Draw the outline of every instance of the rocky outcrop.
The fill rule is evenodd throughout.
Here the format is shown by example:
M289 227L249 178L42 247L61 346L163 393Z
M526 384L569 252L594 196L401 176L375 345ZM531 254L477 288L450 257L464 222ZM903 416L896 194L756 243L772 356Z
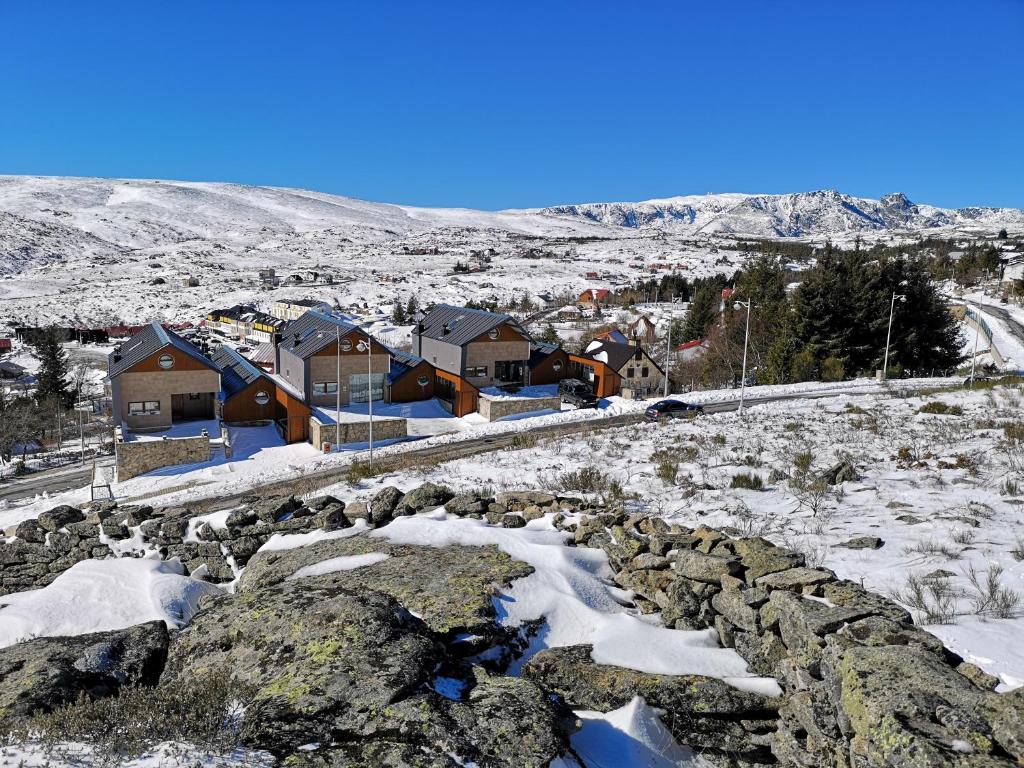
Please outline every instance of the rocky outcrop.
M261 552L251 559L240 581L239 592L249 593L282 583L304 568L329 560L373 553L387 556L383 560L357 568L301 578L303 584L328 584L357 591L369 588L391 596L424 621L431 631L447 642L459 639L458 646L466 654L509 640L496 622L492 592L534 572L532 568L493 547L448 546L443 548L392 545L385 538L358 537L329 540L290 550Z
M455 699L434 691L433 680L439 666L449 660L449 653L427 625L390 596L363 586L358 593L324 577L279 583L210 602L172 644L163 681L169 682L224 667L256 690L246 716L245 741L283 756L296 752L292 765L356 765L374 758L381 765L405 765L405 758L415 756L411 765L455 765L470 762L491 766L545 765L567 747L563 725L567 713L548 698L543 690L527 680L490 677L480 669L466 683L468 689ZM311 743L330 745L310 753L297 750Z
M807 567L802 556L760 539L733 539L704 527L693 530L638 516L604 513L567 525L577 544L604 548L618 584L633 591L637 607L644 612L659 610L664 621L679 628L713 628L723 645L734 648L757 674L776 677L784 692L768 727L734 730L725 755L710 742L707 752L723 765L775 764L805 768L937 768L947 766L1008 766L1024 763L1024 694L996 695L992 678L945 649L937 638L914 626L909 613L897 604L825 569ZM687 699L675 700L664 692L677 689L674 681L594 664L583 650L560 649L541 653L525 666L527 673L587 707L610 708L634 690L666 710L669 726L680 741L697 746L706 743L706 721L674 720L676 709L687 715ZM851 541L852 546L877 547L882 542L868 538ZM622 540L630 541L631 558L623 558ZM713 687L707 687L709 701L718 700Z
M157 683L167 655L168 635L164 622L152 622L124 630L68 637L40 637L0 649L0 722L10 722L27 717L36 712L48 712L59 706L73 702L81 695L96 698L113 695L123 686L151 686Z

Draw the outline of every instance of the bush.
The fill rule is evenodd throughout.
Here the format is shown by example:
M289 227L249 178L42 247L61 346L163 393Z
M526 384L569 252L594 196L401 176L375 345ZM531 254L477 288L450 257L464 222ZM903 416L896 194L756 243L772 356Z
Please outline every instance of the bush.
M557 479L561 489L565 491L574 491L588 493L605 491L608 487L608 477L596 467L589 465L578 470L565 472L559 475Z
M354 485L365 479L373 477L377 474L372 468L369 462L357 460L349 464L345 474L345 478L348 483Z
M838 358L830 356L825 358L822 362L821 367L821 376L823 381L831 382L842 381L845 376L845 367L842 360Z
M940 401L932 401L923 405L918 409L918 413L923 414L952 415L958 416L963 414L962 407L955 405L949 405Z
M228 671L214 670L202 676L154 688L124 688L116 696L90 701L84 693L77 702L43 714L38 714L15 727L10 736L14 743L39 745L47 755L72 764L82 764L72 759L83 743L91 749L85 764L95 766L119 766L157 744L167 742L191 745L210 753L224 755L237 749L241 744L242 712L252 698L253 689L232 679Z
M738 474L733 477L730 484L730 488L739 489L755 490L759 491L763 489L763 481L759 475L751 473L745 474Z

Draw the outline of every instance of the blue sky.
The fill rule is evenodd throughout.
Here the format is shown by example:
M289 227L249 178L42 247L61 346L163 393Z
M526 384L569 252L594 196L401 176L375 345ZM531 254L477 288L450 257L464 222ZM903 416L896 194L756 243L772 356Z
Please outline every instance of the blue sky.
M414 204L498 208L720 192L788 192L830 187L865 197L901 190L915 200L942 205L1024 205L1024 1L900 2L526 2L176 2L168 3L9 2L0 7L0 173L115 176L229 181L310 188L369 199Z

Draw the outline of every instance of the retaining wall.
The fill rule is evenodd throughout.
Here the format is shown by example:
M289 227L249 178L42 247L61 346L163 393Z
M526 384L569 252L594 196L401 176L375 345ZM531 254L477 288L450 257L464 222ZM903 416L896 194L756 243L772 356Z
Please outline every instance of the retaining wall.
M190 464L210 461L210 443L208 437L199 436L187 438L169 438L165 440L138 440L127 442L121 440L115 441L115 454L118 481L122 481L159 468L181 464Z
M337 445L342 445L354 443L364 443L369 441L369 421L343 422L339 425L321 422L315 417L310 417L310 442L319 449L325 441ZM407 419L393 418L379 419L375 418L373 422L373 433L374 441L402 438L407 436Z
M547 410L553 410L557 411L561 409L561 401L559 397L525 398L492 398L485 395L480 395L478 405L478 412L488 420L492 422L511 415Z

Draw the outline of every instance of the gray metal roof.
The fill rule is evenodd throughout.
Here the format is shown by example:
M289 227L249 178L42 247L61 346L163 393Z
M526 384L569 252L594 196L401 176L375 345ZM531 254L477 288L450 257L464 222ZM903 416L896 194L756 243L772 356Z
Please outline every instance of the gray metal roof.
M220 368L222 376L222 388L228 396L232 396L257 380L266 377L264 373L253 365L234 349L222 344L212 357L214 363Z
M646 352L640 345L623 344L602 340L595 340L592 344L601 345L585 352L581 355L595 360L603 351L607 356L607 363L614 371L618 372L633 358L637 351ZM648 359L659 371L663 372L661 368L647 352Z
M529 335L513 317L507 314L442 304L437 304L427 313L413 331L423 337L437 340L460 347L481 335L505 323L509 323L529 339Z
M216 365L197 348L171 331L162 327L158 322L154 321L114 349L108 356L108 379L119 375L163 348L171 346L214 370L219 370Z
M413 353L389 348L390 358L390 369L388 375L388 383L393 384L425 360Z
M560 345L538 341L531 342L530 350L529 367L534 368L549 357L553 353L560 348Z
M312 356L336 340L339 332L342 337L358 329L357 326L338 317L311 309L289 324L285 329L280 342L281 347L302 359Z

